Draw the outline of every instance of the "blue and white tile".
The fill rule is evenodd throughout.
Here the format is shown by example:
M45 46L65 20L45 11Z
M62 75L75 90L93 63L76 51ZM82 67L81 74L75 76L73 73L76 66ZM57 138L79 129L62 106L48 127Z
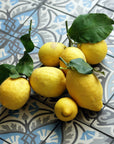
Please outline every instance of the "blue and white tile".
M98 4L112 10L114 10L114 1L112 0L100 0Z
M110 99L114 92L114 82L113 84L114 78L114 68L113 64L114 62L114 58L108 55L106 55L106 56L102 62L94 67L95 69L105 73L104 75L98 72L94 72L95 74L99 79L103 87L103 103L107 103L109 99Z
M102 132L108 135L108 136L112 136L110 137L114 138L114 109L110 108L106 106L104 108L100 113L96 120L93 122L92 127L95 127L93 128L97 129Z
M7 0L7 2L3 0L1 0L0 3L0 10L1 8L0 15L0 23L1 29L11 35L15 35L14 34L21 26L28 18L29 16L33 14L37 7L41 5L39 4L45 1L44 0L42 1L35 1L37 0L32 1L28 0L24 1L14 0ZM30 11L31 9L31 13L28 13L28 11Z
M91 111L86 109L79 108L78 111L79 111L77 117L76 115L76 120L77 120L89 126L91 125L91 124L98 115L100 112Z
M60 136L60 142L56 143L59 144L73 144L71 143L76 144L97 144L95 143L101 144L99 143L109 144L112 140L112 138L108 137L105 135L90 127L75 120L74 120L70 122L63 122L63 123L61 122L59 126L54 130L58 136L59 138ZM62 139L61 140L60 134L62 135Z
M85 14L89 12L98 1L99 0L69 0L71 1L67 0L63 1L64 0L52 0L54 1L48 0L45 4L50 7L52 7L56 9L71 15L75 16L75 17L81 14Z
M17 36L19 37L27 32L29 27L29 23L32 18L33 23L32 28L32 33L35 37L35 34L38 38L40 43L36 45L39 47L41 47L42 44L50 41L63 42L65 40L66 36L66 32L65 21L68 20L69 27L74 19L74 18L70 16L53 9L46 6L43 6L35 12L28 20L28 21L24 23L23 27L15 34L16 38Z
M51 134L51 132L53 129L57 124L57 118L55 117L53 109L31 98L28 102L24 107L20 109L15 111L9 110L5 108L4 110L2 106L1 105L0 110L3 109L0 118L0 134L1 138L9 142L10 143L18 142L23 144L27 142L29 143L34 142L34 143L38 142L39 143L44 140L45 140L46 137ZM37 95L36 96L37 98Z
M1 53L0 58L1 65L3 63L13 64L17 63L19 58L18 58L20 53L21 57L22 55L22 51L24 51L24 48L22 44L19 40L14 38L15 37L9 37L9 39L6 39L4 44L0 50L0 55Z

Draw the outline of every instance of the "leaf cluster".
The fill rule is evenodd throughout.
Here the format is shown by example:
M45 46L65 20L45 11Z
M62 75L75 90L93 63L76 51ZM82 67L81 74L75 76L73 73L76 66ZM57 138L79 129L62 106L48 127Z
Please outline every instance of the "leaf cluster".
M13 79L25 76L26 77L30 77L31 73L32 75L33 67L33 61L29 53L30 52L34 49L34 45L31 39L31 33L32 19L30 22L29 33L24 35L21 38L20 36L20 41L21 41L25 48L24 54L17 64L15 65L5 64L1 64L0 67L0 84L6 79L9 77L11 77Z

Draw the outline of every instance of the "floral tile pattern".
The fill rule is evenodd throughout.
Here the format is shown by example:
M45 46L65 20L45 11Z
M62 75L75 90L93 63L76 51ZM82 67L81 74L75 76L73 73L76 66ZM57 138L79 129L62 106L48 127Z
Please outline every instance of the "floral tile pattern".
M104 107L104 108L99 115L97 119L93 122L92 126L96 128L97 129L98 129L103 132L104 132L108 135L114 137L114 109L108 108L109 107Z
M60 98L46 98L36 94L33 90L31 93L31 96L26 105L22 108L18 110L14 111L9 110L4 107L0 104L0 144L66 144L108 144L114 144L114 29L106 40L108 47L108 51L106 56L104 60L99 64L94 66L96 70L100 70L105 72L105 75L95 73L100 80L102 84L103 88L103 109L99 112L95 112L80 108L77 117L73 120L69 122L63 122L57 119L54 113L54 106L56 102ZM30 21L32 18L32 25L31 38L35 45L35 50L30 54L34 61L34 67L39 67L41 64L38 57L38 52L40 47L45 43L51 41L63 42L67 47L68 45L66 34L65 22L67 19L69 27L76 16L81 14L92 13L105 13L114 20L114 4L113 0L52 0L31 0L0 0L0 64L6 63L11 64L16 64L24 52L24 48L19 38L24 34L28 32ZM60 97L69 96L66 90Z
M97 0L69 0L71 1L67 0L63 1L64 0L52 0L54 1L48 0L45 4L56 9L64 12L71 15L75 16L75 17L81 14L83 14L88 13L91 8L92 10L92 7L99 1Z

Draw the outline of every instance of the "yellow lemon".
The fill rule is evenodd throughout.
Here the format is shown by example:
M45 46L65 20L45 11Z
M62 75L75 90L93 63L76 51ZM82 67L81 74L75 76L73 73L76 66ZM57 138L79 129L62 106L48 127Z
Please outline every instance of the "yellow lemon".
M30 91L31 89L29 83L25 78L21 78L15 79L7 78L0 86L0 101L3 106L9 109L14 110L20 109L28 100L30 95Z
M62 97L64 98L60 98L56 103L54 109L55 113L58 118L59 119L63 121L69 121L73 120L76 116L78 112L78 107L75 101L72 99L68 97Z
M67 73L66 78L66 86L68 91L70 95L76 102L80 107L95 111L100 111L103 105L102 103L103 89L101 84L98 78L93 74L89 74L87 75L81 74L76 71L69 70Z
M62 57L67 63L71 61L72 59L81 58L85 60L86 62L86 59L83 53L79 48L73 47L67 47L62 53L60 57ZM61 60L60 63L60 67L66 68L66 66ZM63 69L63 70L66 74L68 70L67 69Z
M103 39L103 41L96 43L92 44L94 43L83 43L78 45L78 46L82 51L84 54L88 63L94 65L92 64L97 64L101 62L105 57L107 53L107 45L105 41Z
M62 71L59 69L55 67L50 67L44 66L46 67L41 67L34 70L30 78L30 82L31 86L35 92L43 96L48 97L56 97L61 95L64 91L66 87L66 79Z
M64 44L57 42L48 42L44 44L40 49L38 54L39 56L40 61L46 66L58 66L59 64L59 58L61 54L65 48L66 46Z

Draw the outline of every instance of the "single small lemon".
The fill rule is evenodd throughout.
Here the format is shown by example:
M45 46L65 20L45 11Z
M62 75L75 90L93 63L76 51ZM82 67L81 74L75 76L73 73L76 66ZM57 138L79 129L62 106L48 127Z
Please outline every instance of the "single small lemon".
M62 97L64 98L60 98L56 103L54 109L55 113L59 120L60 119L62 121L69 121L73 120L76 116L78 112L78 107L75 101L69 97Z
M12 110L16 110L19 109L24 106L24 104L28 101L30 94L30 90L31 90L29 82L24 78L20 78L16 79L7 78L0 86L0 103L5 107Z
M86 59L83 53L79 48L73 47L68 47L65 49L64 50L61 55L60 57L62 57L67 63L71 61L72 59L81 58L85 60L86 62ZM65 68L67 67L61 60L60 63L60 67ZM63 69L63 70L65 73L66 74L68 70L69 69Z
M45 67L41 67L34 70L30 78L30 83L33 90L37 93L43 96L48 97L56 97L61 95L64 91L66 87L66 79L62 71L59 69L55 67L51 67L43 66Z
M64 44L57 42L48 42L44 44L40 49L38 54L39 56L40 61L46 66L58 66L59 64L59 58L61 54L65 48L66 46Z
M103 41L96 43L83 43L78 45L78 46L82 51L84 54L88 63L93 65L96 64L100 63L105 57L107 53L107 45L105 41L103 39Z
M70 95L76 102L80 107L95 111L100 111L103 105L102 100L103 93L103 89L101 84L98 78L93 74L86 74L88 75L78 73L77 71L70 70L67 72L66 79L66 86L68 91Z

